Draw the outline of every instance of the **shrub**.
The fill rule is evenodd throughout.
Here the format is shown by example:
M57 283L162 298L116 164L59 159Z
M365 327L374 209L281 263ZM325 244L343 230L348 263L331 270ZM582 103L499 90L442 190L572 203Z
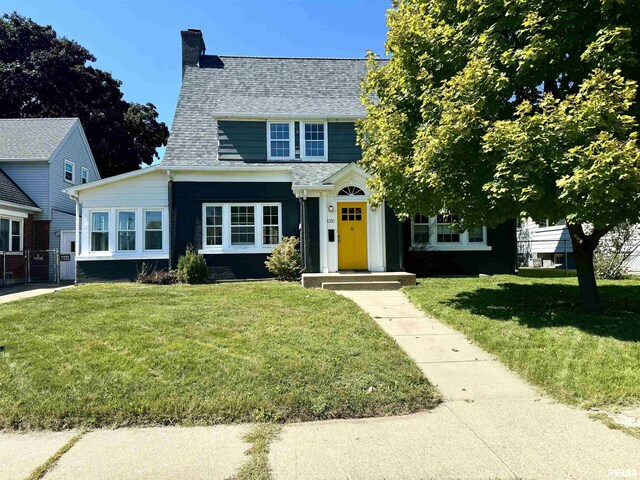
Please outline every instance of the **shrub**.
M606 236L601 239L598 247L594 253L594 267L597 278L604 279L621 279L628 271L629 262L633 256L635 256L640 249L640 226L627 223L623 223L613 228Z
M178 283L178 276L176 270L161 269L157 270L150 268L143 263L141 269L138 273L136 279L137 283L145 284L168 285Z
M275 247L265 263L268 270L280 280L285 281L294 281L299 279L302 268L301 265L301 257L298 248L299 240L292 236L283 238L281 243Z
M204 283L206 281L208 272L206 262L203 255L199 254L194 250L192 245L188 245L185 254L179 257L177 267L178 280L183 283L196 284Z

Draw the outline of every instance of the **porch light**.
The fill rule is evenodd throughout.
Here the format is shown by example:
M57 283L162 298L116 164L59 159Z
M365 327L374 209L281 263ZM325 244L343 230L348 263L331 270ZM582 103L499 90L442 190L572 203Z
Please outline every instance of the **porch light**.
M334 210L334 209L333 205L329 205L328 208L328 210L331 214Z

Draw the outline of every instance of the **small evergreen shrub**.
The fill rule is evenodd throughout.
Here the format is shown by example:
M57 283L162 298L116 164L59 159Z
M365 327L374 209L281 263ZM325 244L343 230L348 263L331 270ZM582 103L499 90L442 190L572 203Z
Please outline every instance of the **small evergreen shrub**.
M265 263L268 270L275 275L277 279L284 281L294 281L299 279L302 270L301 263L301 257L298 248L299 241L296 237L292 236L283 238L281 243L275 247Z
M200 284L205 282L208 274L206 262L203 255L197 253L194 249L192 245L188 245L185 254L179 257L177 267L177 273L178 279L181 283L196 284Z

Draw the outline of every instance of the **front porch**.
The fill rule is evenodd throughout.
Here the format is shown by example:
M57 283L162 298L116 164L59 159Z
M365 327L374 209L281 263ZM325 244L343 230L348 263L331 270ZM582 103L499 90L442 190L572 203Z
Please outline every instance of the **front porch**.
M307 273L302 275L302 286L306 288L321 288L331 290L397 290L404 286L412 286L416 284L416 275L411 273L403 272L340 272L336 273Z

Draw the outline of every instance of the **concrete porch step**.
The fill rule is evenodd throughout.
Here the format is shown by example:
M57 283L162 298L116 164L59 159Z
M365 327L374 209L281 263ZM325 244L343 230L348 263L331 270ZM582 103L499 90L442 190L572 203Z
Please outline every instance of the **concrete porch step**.
M340 290L373 290L377 291L396 290L400 289L402 286L401 282L397 281L378 281L374 282L322 282L322 289L333 290L333 291Z
M353 272L345 273L340 272L338 273L307 273L302 275L302 286L306 288L323 288L323 283L372 283L399 282L401 286L412 286L416 284L416 278L415 274L404 272Z

